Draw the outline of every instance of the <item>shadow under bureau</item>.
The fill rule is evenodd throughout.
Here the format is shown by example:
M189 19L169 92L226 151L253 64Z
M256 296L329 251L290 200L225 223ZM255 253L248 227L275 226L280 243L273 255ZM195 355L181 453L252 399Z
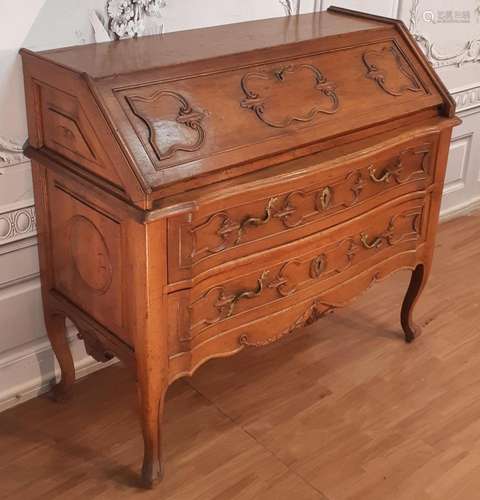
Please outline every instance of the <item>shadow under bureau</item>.
M207 360L270 344L346 304L379 280L402 268L414 271L401 311L401 322L408 342L420 333L412 321L412 311L429 275L452 127L458 124L453 100L401 22L332 7L326 12L41 52L22 50L28 114L29 142L25 152L32 160L38 226L43 300L48 334L61 368L61 381L54 389L59 399L69 396L76 374L65 334L65 316L74 322L89 354L101 362L116 356L132 369L137 381L145 450L142 478L148 487L161 476L161 419L166 389L177 378L190 375Z

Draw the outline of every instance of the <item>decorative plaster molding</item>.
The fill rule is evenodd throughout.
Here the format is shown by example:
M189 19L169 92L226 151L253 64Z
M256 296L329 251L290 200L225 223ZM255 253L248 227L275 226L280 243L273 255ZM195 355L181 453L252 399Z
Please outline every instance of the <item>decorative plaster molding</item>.
M0 214L0 246L15 241L31 237L36 234L36 221L34 205L24 207L6 212Z
M435 43L426 35L419 30L418 22L420 15L420 0L413 0L410 11L409 29L416 40L423 48L427 57L434 68L450 66L461 66L467 63L480 63L480 37L466 41L463 48L459 52L452 54L441 54L437 49ZM476 0L479 4L480 0ZM479 5L477 12L480 7Z
M474 109L475 108L480 108L480 84L471 87L454 90L450 91L457 105L457 112L461 112Z
M108 21L107 26L111 36L115 39L130 38L140 36L146 34L157 34L163 32L163 25L155 21L153 29L146 26L150 21L161 17L161 11L166 5L165 0L107 0L106 5L106 9Z
M11 167L15 165L27 162L28 160L23 153L23 149L21 145L5 138L0 137L0 169L7 167Z

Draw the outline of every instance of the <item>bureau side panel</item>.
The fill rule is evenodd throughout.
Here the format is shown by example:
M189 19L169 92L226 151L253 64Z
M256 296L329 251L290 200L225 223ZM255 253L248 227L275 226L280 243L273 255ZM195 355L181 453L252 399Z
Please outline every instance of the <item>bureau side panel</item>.
M130 343L125 323L122 290L124 278L122 264L122 223L114 214L109 213L81 194L74 192L68 184L63 182L61 177L49 175L47 185L49 204L48 218L51 230L50 237L51 287L88 315L117 336Z

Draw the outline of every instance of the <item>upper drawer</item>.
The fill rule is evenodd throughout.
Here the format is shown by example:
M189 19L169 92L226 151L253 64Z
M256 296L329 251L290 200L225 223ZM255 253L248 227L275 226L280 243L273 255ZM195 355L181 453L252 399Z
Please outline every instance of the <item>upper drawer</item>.
M323 139L393 120L415 112L440 105L443 101L428 76L402 40L399 38L320 53L303 57L286 59L267 64L232 69L167 81L116 88L108 101L125 142L153 187L162 186L258 158L262 158L310 144Z
M220 197L204 204L199 200L200 209L194 213L170 218L168 223L169 239L169 283L193 277L233 259L279 245L313 233L323 228L346 220L388 200L409 192L426 189L432 182L438 135L433 133L390 146L378 144L374 151L359 153L352 159L337 158L324 168L316 156L297 161L298 170L295 174L280 179L273 177L260 187L238 192L235 196Z

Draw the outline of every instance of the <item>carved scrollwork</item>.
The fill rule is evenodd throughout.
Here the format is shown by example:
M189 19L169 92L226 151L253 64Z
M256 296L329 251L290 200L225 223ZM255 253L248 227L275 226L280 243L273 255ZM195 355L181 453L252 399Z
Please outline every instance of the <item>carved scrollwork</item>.
M418 79L409 67L397 48L393 45L378 50L368 50L363 55L363 61L367 68L367 78L374 80L385 92L393 96L402 96L406 91L417 92L421 92L423 89ZM407 79L408 83L403 84L396 88L389 85L387 81L386 72L379 67L377 63L374 63L372 59L384 59L388 56L393 57L399 72Z
M193 239L191 260L199 259L207 255L215 254L243 243L254 238L254 230L262 226L271 226L270 233L280 230L274 221L280 221L284 229L293 229L327 214L349 208L380 192L382 185L400 185L411 181L426 179L430 174L430 154L433 149L431 143L425 143L417 146L407 148L380 166L374 165L367 165L357 170L350 171L343 177L316 189L296 190L286 194L272 197L265 201L265 207L259 210L259 216L248 215L236 221L228 211L219 212L210 216L207 221L190 229ZM258 235L264 235L265 231Z
M95 334L93 334L86 330L81 330L77 335L78 339L83 340L85 345L85 349L88 355L89 355L97 361L100 362L105 363L113 359L115 355L105 347Z
M205 141L206 134L202 124L205 114L192 108L190 104L181 94L172 91L160 90L148 97L140 96L127 96L126 98L134 114L146 124L149 130L149 143L160 161L173 157L178 151L193 152L201 148ZM166 116L166 112L161 103L162 99L172 101L178 106L178 113L173 121Z
M385 230L376 237L371 238L366 231L349 237L322 248L322 252L314 256L308 255L284 262L276 271L272 268L263 270L260 276L256 278L257 284L256 288L234 292L227 292L227 288L233 285L221 285L212 287L191 305L191 310L199 305L198 311L203 316L203 307L209 303L216 311L216 315L212 318L203 318L191 327L195 329L211 325L237 314L236 305L243 300L263 297L260 306L277 299L288 297L320 280L325 280L347 270L361 258L360 253L380 249L386 245L393 246L403 242L417 240L420 234L423 209L421 207L403 212L391 217ZM215 294L216 299L212 304L207 298ZM274 290L276 295L268 294L268 290Z
M309 64L301 64L297 65L289 65L271 70L259 70L247 73L241 80L241 87L246 97L241 100L241 107L254 111L258 118L270 127L279 128L287 128L295 122L310 122L319 114L334 114L339 107L339 101L335 89L335 84L327 80L320 70L314 66ZM285 83L289 77L294 77L299 78L299 73L306 70L312 74L314 89L318 90L320 94L328 98L331 102L331 106L327 108L322 107L315 103L309 111L303 114L293 115L287 115L283 120L279 121L268 118L267 113L267 104L271 96L267 95L261 95L251 88L252 81L256 79L261 80L272 81L272 86L276 83L281 84Z
M427 143L415 148L411 148L401 152L399 156L395 158L394 165L383 170L382 173L377 173L377 170L374 165L369 166L369 176L372 181L379 184L383 183L388 184L393 179L398 184L402 184L417 178L422 178L427 176L429 167L428 158L431 151L431 144ZM422 155L420 166L420 168L403 177L405 157L411 153L414 155Z
M282 266L277 276L273 280L268 283L268 288L272 289L276 289L278 294L282 297L286 297L296 292L297 288L295 284L289 283L289 279L286 275L286 269L293 265L295 266L299 266L302 264L298 261L294 260L286 263Z
M239 345L247 347L259 347L268 345L277 341L291 334L301 328L309 325L329 314L335 311L336 306L326 303L320 301L322 300L315 300L306 310L302 315L297 318L290 326L279 334L260 341L250 341L248 335L244 334L239 337Z

